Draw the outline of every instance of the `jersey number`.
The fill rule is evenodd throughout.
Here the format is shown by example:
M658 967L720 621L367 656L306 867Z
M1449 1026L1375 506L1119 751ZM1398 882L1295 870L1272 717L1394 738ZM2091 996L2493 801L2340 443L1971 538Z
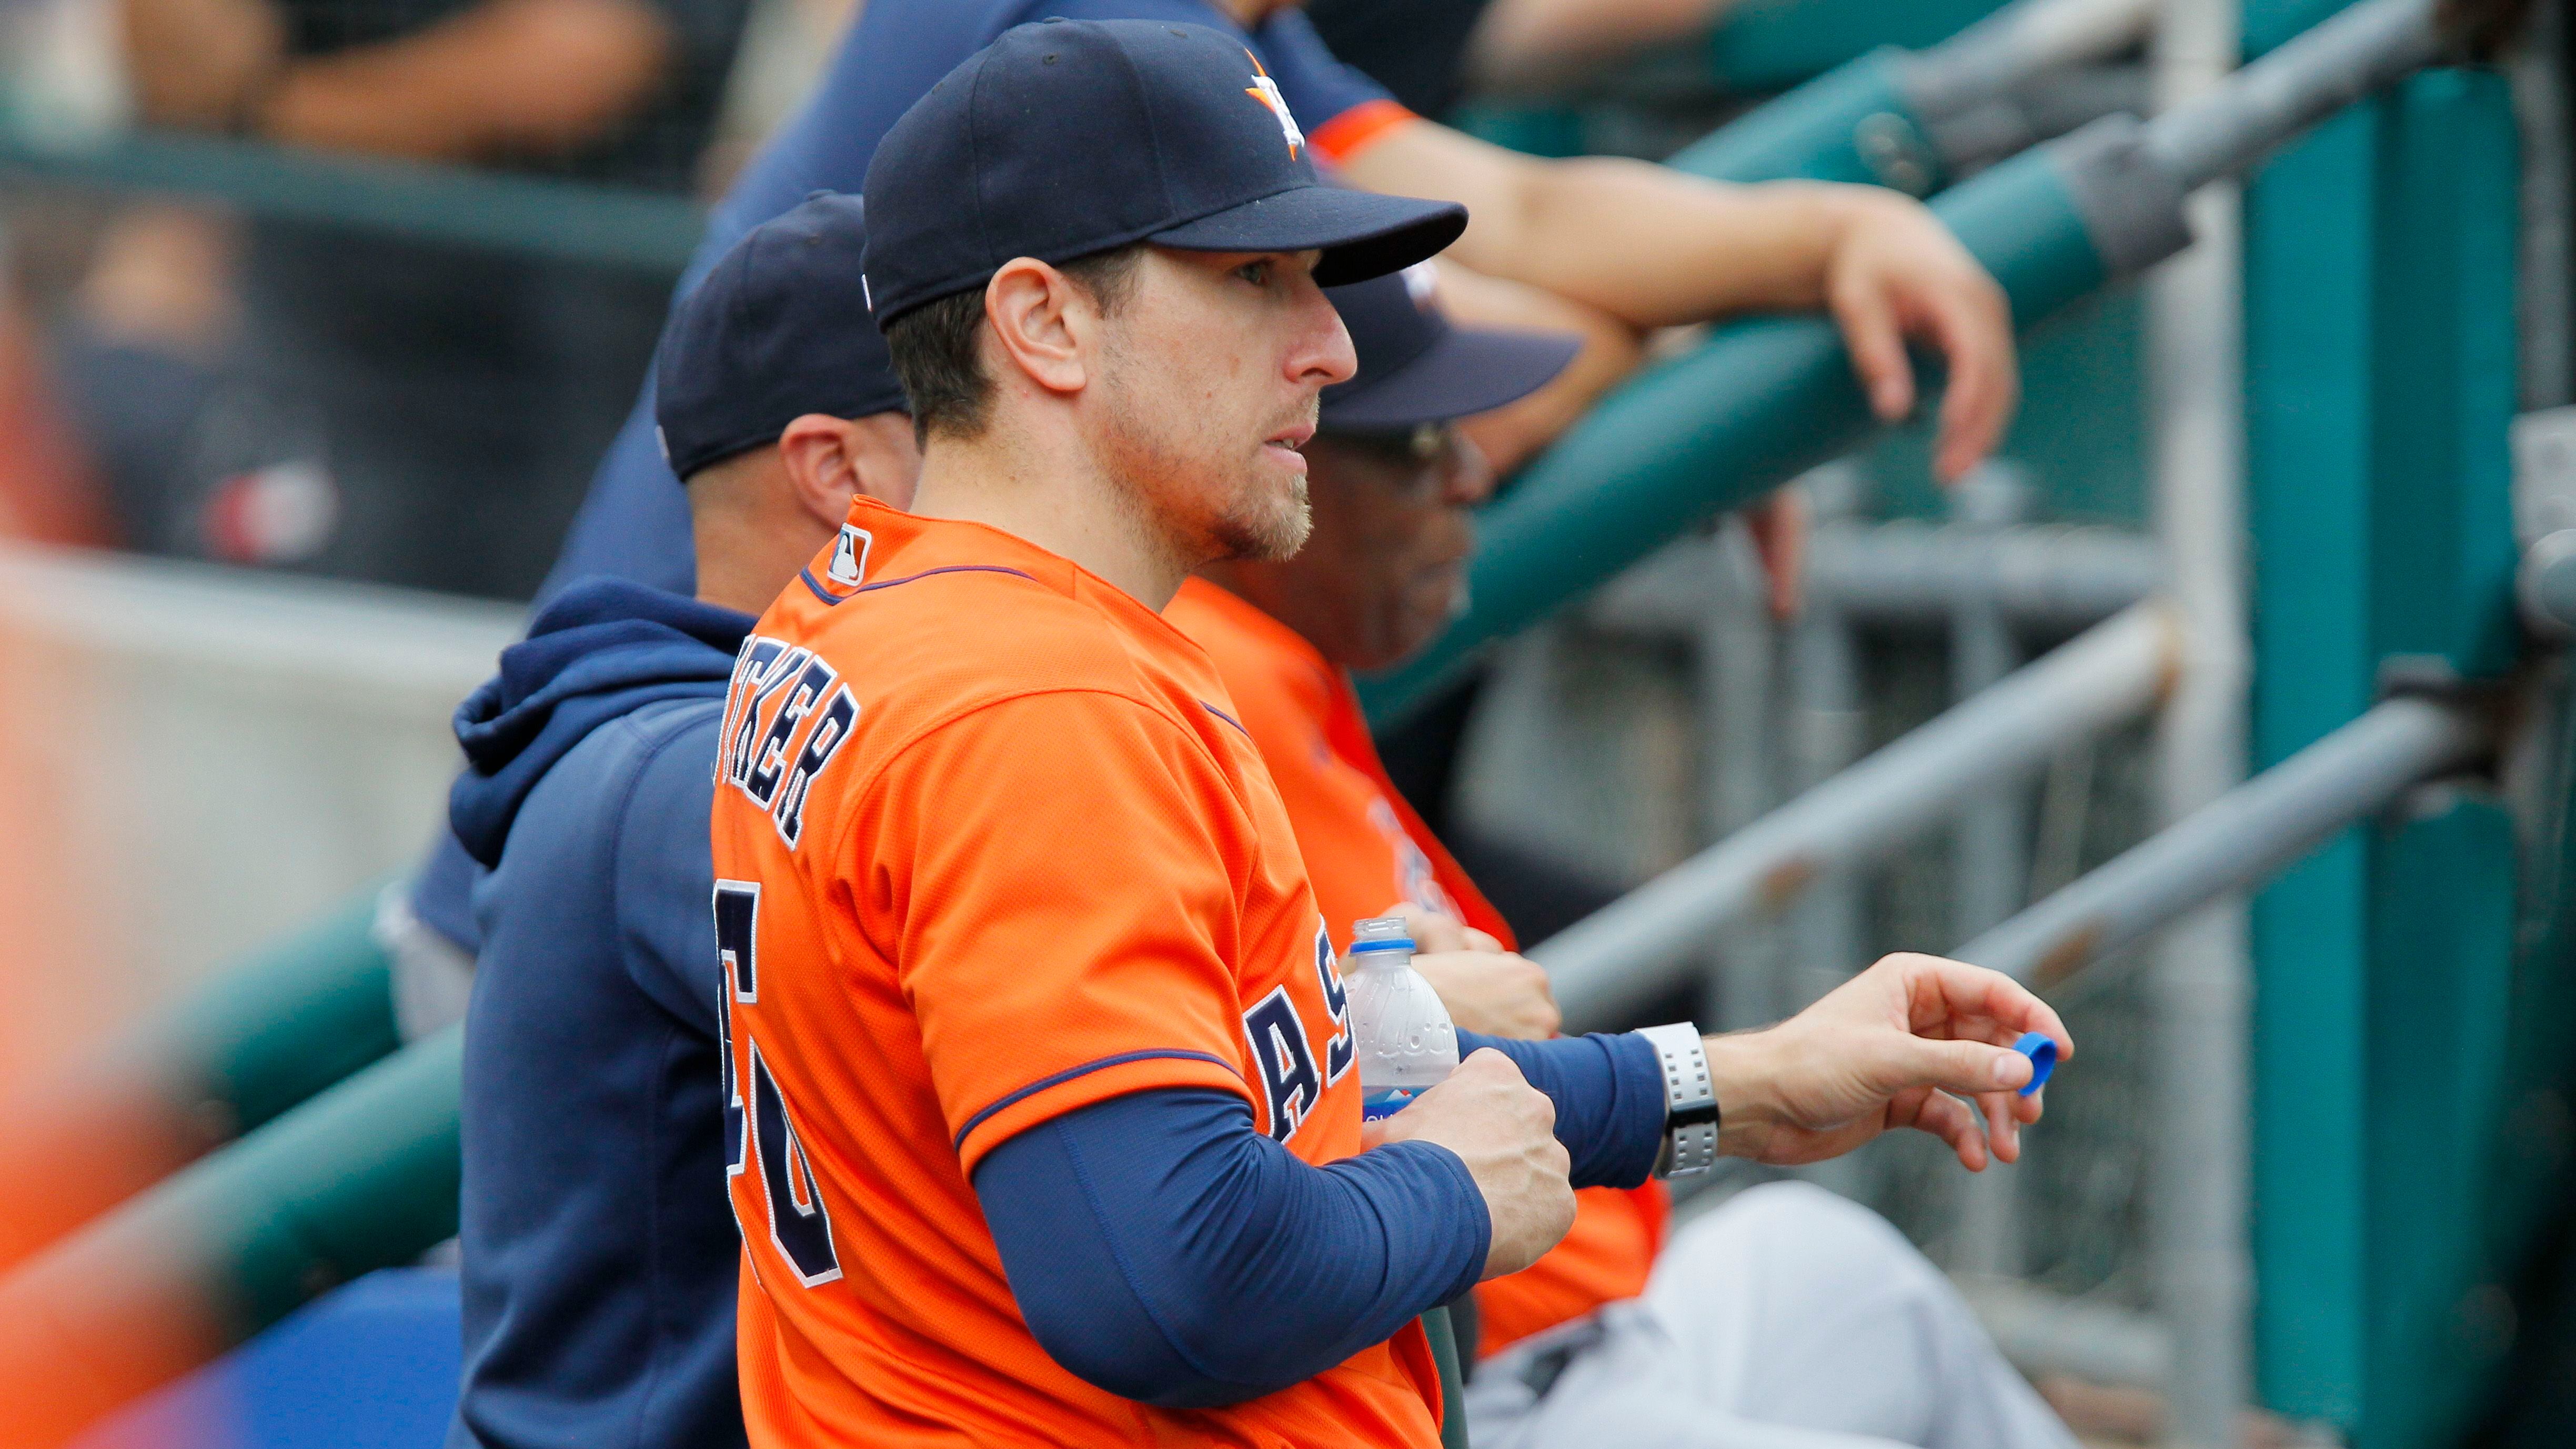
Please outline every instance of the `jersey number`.
M793 1125L787 1105L754 1040L748 1047L748 1082L735 1069L733 1007L757 1002L756 934L760 887L757 883L719 880L712 895L715 932L723 978L718 992L729 1177L741 1177L750 1161L759 1162L758 1196L763 1200L771 1242L796 1271L803 1286L812 1287L841 1278L827 1207ZM749 1225L741 1223L737 1198L737 1226L749 1237Z

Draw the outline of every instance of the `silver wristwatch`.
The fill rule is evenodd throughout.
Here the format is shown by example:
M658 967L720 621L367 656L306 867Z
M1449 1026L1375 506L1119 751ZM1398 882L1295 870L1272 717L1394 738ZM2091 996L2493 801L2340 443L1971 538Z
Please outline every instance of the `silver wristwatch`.
M1653 1170L1657 1178L1693 1175L1710 1169L1717 1159L1720 1113L1700 1032L1693 1023L1675 1023L1643 1029L1638 1034L1655 1047L1660 1058L1667 1090L1666 1135Z

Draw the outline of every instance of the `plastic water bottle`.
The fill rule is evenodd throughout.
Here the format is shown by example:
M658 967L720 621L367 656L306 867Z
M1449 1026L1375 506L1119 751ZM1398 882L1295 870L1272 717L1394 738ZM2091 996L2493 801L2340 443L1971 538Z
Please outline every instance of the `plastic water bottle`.
M1431 984L1411 966L1415 944L1402 917L1387 917L1358 921L1349 957L1352 969L1345 981L1351 1030L1354 1034L1363 1093L1363 1120L1374 1120L1400 1110L1416 1096L1445 1079L1459 1064L1454 1024Z

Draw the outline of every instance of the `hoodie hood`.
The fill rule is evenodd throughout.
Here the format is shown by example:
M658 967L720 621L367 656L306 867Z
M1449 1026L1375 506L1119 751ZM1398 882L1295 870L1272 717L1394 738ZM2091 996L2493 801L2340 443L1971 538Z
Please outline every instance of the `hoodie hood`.
M469 765L450 791L450 825L467 852L488 868L497 866L513 820L526 797L545 775L597 727L661 700L723 697L739 648L756 621L749 615L623 580L597 578L558 594L537 616L526 639L501 653L498 672L457 709L453 728Z

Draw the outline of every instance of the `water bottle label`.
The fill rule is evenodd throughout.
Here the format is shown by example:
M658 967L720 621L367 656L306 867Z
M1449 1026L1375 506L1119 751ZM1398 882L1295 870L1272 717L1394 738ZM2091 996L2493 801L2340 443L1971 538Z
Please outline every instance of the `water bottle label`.
M1389 1116L1409 1105L1421 1089L1398 1087L1364 1095L1362 1105L1363 1121L1373 1121Z

